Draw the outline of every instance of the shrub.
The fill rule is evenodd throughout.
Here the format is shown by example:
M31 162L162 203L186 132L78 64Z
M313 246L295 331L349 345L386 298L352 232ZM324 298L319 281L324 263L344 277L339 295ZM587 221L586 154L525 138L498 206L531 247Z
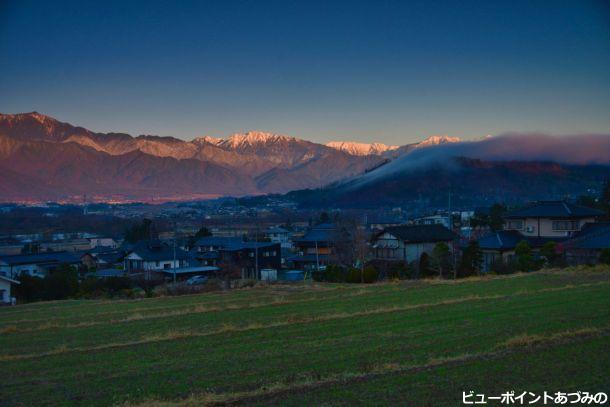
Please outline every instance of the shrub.
M436 273L431 269L430 262L430 256L425 252L423 252L420 257L419 262L418 273L418 277L427 277L434 276Z
M49 300L56 300L69 298L77 296L79 287L77 271L69 266L65 265L56 270L50 271L48 275L44 278L44 299Z
M364 274L363 272L364 278L364 283L372 283L378 280L378 273L377 269L372 266L366 266L364 269Z
M335 265L329 265L325 270L319 272L315 271L311 274L314 281L323 282L346 283L360 283L364 281L366 283L371 283L377 280L378 276L378 272L376 268L370 265L365 267L363 272L363 270L359 268L346 268Z
M506 262L502 260L498 260L491 265L491 269L493 273L500 275L514 274L518 271L518 267L515 261L510 260Z
M29 274L24 274L19 277L20 284L14 286L14 294L20 302L26 302L39 301L44 299L44 279L37 277L30 276Z
M599 263L604 264L610 264L610 248L605 248L601 250L599 258Z
M108 297L113 297L118 296L124 298L131 298L133 295L132 289L134 285L133 281L128 277L111 277L104 279L98 279L94 277L88 277L80 283L79 296L87 298Z

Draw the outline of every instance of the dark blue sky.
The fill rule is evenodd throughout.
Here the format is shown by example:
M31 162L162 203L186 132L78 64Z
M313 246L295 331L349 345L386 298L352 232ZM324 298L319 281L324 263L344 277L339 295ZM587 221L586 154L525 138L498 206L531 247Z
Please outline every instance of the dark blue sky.
M539 131L560 134L610 131L610 7L608 1L369 1L276 1L151 1L52 1L0 0L0 112L12 113L35 110L94 130L169 135L187 139L204 134L218 136L251 129L279 132L318 141L341 139L401 144L438 133L469 138L509 131Z

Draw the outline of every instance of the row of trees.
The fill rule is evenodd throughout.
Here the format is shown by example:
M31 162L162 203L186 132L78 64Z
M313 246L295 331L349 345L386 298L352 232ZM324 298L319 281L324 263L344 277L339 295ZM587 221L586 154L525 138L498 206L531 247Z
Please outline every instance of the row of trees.
M98 279L93 277L85 278L81 278L77 270L69 265L64 265L50 272L43 278L22 274L19 279L20 284L14 286L14 294L20 302L25 302L59 300L71 298L112 297L118 296L125 297L131 297L139 287L138 283L127 277L115 277L104 279ZM148 290L142 289L141 291L144 293Z

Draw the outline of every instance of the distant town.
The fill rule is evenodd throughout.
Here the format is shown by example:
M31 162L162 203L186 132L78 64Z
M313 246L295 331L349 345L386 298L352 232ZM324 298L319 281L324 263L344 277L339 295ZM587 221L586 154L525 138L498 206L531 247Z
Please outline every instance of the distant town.
M386 280L432 278L453 279L476 275L530 272L541 268L610 262L610 191L608 184L598 197L582 197L574 203L565 200L528 202L512 208L499 203L486 207L460 208L448 208L414 214L399 207L375 210L339 209L318 210L302 209L283 198L226 198L204 201L161 204L93 204L73 205L49 204L29 205L7 204L0 206L0 272L3 304L80 297L128 297L199 292L203 290L227 289L261 283L311 281L369 283Z

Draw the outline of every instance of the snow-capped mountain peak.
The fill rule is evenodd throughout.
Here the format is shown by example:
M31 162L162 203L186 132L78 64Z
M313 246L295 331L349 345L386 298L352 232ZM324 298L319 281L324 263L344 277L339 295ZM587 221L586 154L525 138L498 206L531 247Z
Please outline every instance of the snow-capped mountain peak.
M461 142L462 140L458 137L452 137L445 135L433 135L418 143L417 142L417 147L422 147L433 146L442 144L453 143Z
M293 137L260 131L249 131L242 134L238 133L234 134L220 143L224 146L235 149L241 147L250 147L265 144L274 143L280 141L286 141L295 140Z
M222 143L224 140L223 138L219 138L208 136L203 136L192 140L192 142L199 145L206 144L218 145Z
M382 143L366 143L346 141L331 141L326 144L326 146L345 152L351 155L359 156L372 155L380 155L385 152L395 150L400 146L389 146Z

